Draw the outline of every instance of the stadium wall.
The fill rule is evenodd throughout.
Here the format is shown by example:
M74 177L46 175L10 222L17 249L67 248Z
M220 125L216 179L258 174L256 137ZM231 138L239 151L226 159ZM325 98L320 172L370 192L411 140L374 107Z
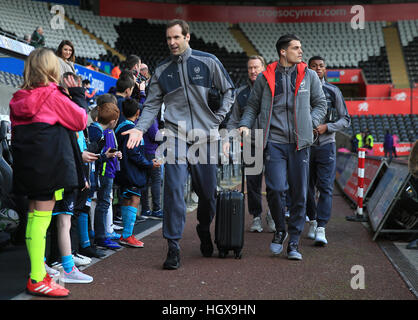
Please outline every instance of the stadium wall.
M418 89L414 89L412 94L412 100L411 97L411 89L404 89L404 91L394 92L394 96L383 98L368 98L360 100L350 101L346 101L347 108L350 115L364 115L399 114L418 114Z
M168 20L178 18L188 21L204 21L237 23L242 22L274 23L279 22L285 22L289 23L296 22L350 22L358 13L353 6L346 5L338 6L306 6L284 7L239 6L196 5L143 2L131 0L100 0L100 15L105 16L128 17L142 19L155 19ZM399 4L363 5L365 21L387 21L410 20L418 19L418 3Z

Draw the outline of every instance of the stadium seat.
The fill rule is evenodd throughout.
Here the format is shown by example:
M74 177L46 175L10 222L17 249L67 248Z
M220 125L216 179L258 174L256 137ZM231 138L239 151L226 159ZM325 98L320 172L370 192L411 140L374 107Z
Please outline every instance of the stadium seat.
M401 21L398 21L398 26L402 47L403 45L403 50L406 64L410 80L415 83L418 83L418 58L416 53L418 52L418 20L405 20Z
M162 20L156 20L134 19L130 22L122 22L115 27L119 35L115 45L117 50L123 54L128 55L133 53L138 54L147 65L152 72L160 61L169 55L169 53L165 39L165 26L168 21ZM246 66L247 56L242 49L238 50L235 43L234 45L229 36L225 37L230 40L213 41L213 33L221 34L229 34L228 25L209 22L200 22L202 23L190 22L191 35L190 46L194 49L208 52L214 54L222 62L236 86L245 83L247 76ZM212 32L211 33L204 31L203 25ZM141 30L140 34L136 30Z
M17 88L23 83L23 77L17 75L2 71L0 71L0 84L1 84Z
M67 16L78 24L82 26L90 32L92 33L114 48L119 35L114 27L122 22L131 22L133 18L124 18L101 16L94 15L92 11L86 10L82 10L76 6L69 5L65 5L64 7Z
M350 23L336 22L308 23L279 23L275 24L253 23L239 23L240 27L261 54L270 62L277 59L277 54L274 46L279 35L287 33L294 33L301 37L305 60L307 60L314 55L323 55L327 60L328 67L358 67L359 61L365 61L369 56L378 55L384 44L383 34L381 29L387 22L377 21L374 22L366 22L364 30L360 33L350 27ZM327 48L327 52L323 52L323 48Z
M399 115L388 114L390 115L382 114L384 115L352 115L351 118L352 119L350 128L345 132L351 135L356 134L367 128L369 129L376 142L380 142L383 143L386 132L388 129L391 134L395 134L399 137L401 142L416 142L418 131L418 115L414 114L408 115L397 114Z
M0 28L13 34L19 38L23 38L25 34L31 35L37 26L42 26L44 30L44 34L46 43L46 47L56 50L60 42L65 39L69 40L74 44L76 56L81 57L95 59L99 59L101 54L107 53L104 47L91 39L88 35L84 34L74 26L65 21L64 25L65 29L52 29L50 23L53 16L46 2L18 0L2 0L2 8L0 11Z

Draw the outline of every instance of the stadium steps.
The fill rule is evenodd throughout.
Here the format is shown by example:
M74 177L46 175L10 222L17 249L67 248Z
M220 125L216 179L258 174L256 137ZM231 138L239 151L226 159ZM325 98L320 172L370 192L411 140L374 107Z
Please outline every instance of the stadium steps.
M229 30L230 30L230 32L249 57L253 55L260 55L244 33L243 32L238 25L233 25Z
M92 40L96 41L99 45L103 45L104 46L106 50L110 51L113 55L117 56L120 60L121 61L126 60L126 57L113 48L111 47L105 42L81 26L71 19L69 17L65 16L65 20L70 24L74 26L75 28L88 35Z
M398 30L396 26L393 25L383 28L383 32L386 48L390 70L393 83L395 88L409 88L409 82L407 73L406 64L404 59Z

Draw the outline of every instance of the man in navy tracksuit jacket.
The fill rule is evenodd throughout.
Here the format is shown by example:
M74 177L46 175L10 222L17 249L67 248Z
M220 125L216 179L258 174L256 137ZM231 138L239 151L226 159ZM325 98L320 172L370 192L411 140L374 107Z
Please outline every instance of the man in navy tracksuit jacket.
M143 134L151 126L164 102L165 108L164 116L165 122L165 132L171 132L173 137L171 146L178 152L167 151L167 161L164 172L164 201L163 235L168 241L168 253L163 269L177 269L180 265L180 250L179 241L182 236L185 222L186 206L184 198L184 188L190 167L191 176L194 190L199 198L197 213L198 224L196 229L201 242L200 248L202 255L208 257L212 256L213 248L210 232L210 225L216 211L216 191L217 179L216 175L218 152L209 153L213 146L217 149L219 137L219 127L234 102L234 86L228 74L220 62L214 55L191 49L189 45L190 36L188 24L182 20L174 20L167 23L166 34L167 43L172 55L158 65L149 85L149 90L142 114L135 128L124 133L129 134L128 149L140 143ZM208 98L212 84L218 89L222 97L222 101L217 109L209 107ZM196 163L192 163L186 154L198 146L202 147L199 151L200 160Z
M344 99L340 90L335 86L325 81L325 76L326 70L324 57L314 56L309 61L309 68L315 71L319 76L327 102L327 111L326 116L322 124L317 127L319 136L310 149L310 173L307 203L307 215L310 221L310 227L308 233L308 238L315 240L315 245L324 245L328 243L325 234L325 227L331 217L332 199L334 181L335 177L336 157L335 132L340 131L350 126L350 119ZM317 203L315 200L315 187L319 192L319 197Z
M264 71L266 66L264 58L256 55L249 57L247 63L248 79L246 84L237 89L236 94L236 99L233 105L229 120L228 121L226 127L229 130L238 129L239 122L242 116L255 81L258 75L259 74ZM249 214L253 216L253 222L250 228L251 232L263 232L261 216L263 210L262 205L262 188L263 172L260 173L253 175L246 175L247 195L247 199ZM275 226L269 210L268 209L266 216L266 220L269 232L275 232ZM252 146L254 153L257 152L255 148L255 135L253 130L252 135ZM259 129L259 122L257 118L252 129ZM230 142L226 142L226 147L228 150L223 152L229 151Z
M326 102L319 78L315 72L307 68L306 64L302 62L302 54L301 43L297 36L288 34L280 37L276 44L276 47L280 60L268 65L266 71L259 75L255 83L239 125L240 131L247 135L255 120L259 116L260 126L263 130L265 175L267 191L267 199L276 227L276 231L270 246L272 253L278 255L283 251L283 244L289 233L290 237L287 251L289 259L301 260L302 256L298 249L299 238L304 226L306 215L306 207L307 185L309 170L309 148L313 141L314 130L320 124L326 113ZM288 189L290 198L290 215L288 223L288 232L286 232L284 197Z

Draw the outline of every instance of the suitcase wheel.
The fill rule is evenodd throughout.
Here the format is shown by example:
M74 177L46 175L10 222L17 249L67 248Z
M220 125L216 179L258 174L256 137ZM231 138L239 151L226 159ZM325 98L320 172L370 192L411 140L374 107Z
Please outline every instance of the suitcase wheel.
M228 256L228 251L224 250L219 250L218 256L220 257L218 258L226 258L227 254Z
M234 251L235 257L235 259L241 259L242 258L242 254L241 250L236 250Z

